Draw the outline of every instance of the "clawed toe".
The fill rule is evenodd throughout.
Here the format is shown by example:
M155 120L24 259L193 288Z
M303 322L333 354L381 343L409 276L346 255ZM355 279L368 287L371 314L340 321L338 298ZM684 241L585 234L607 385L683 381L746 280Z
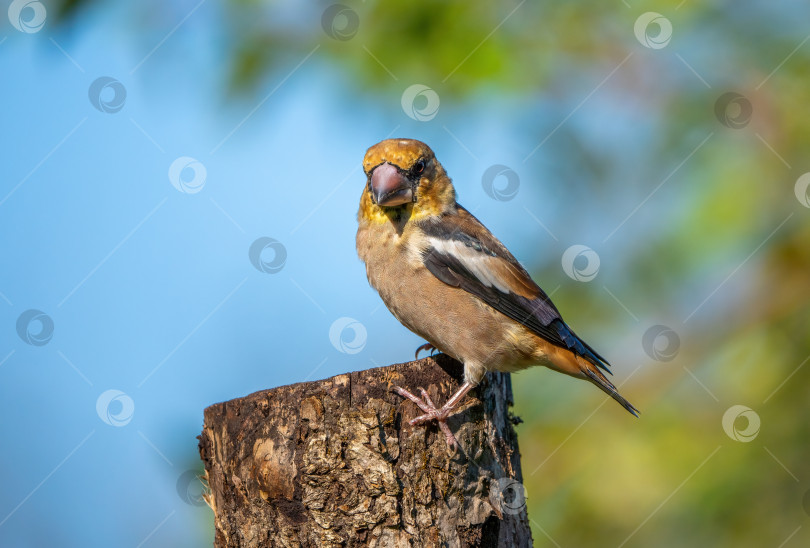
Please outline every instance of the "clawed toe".
M415 403L425 414L410 422L419 421L415 424L420 424L429 420L437 419L442 419L446 417L446 412L442 413L443 409L441 410L436 408L426 390L420 386L418 389L422 397L418 397L402 387L397 386L392 389L399 394Z
M418 359L419 353L423 351L430 352L431 357L433 354L437 349L433 345L429 343L425 343L417 348L415 354L415 358Z
M424 388L420 387L419 386L419 391L421 395L423 400L427 405L435 410L436 410L436 406L435 405L431 399L428 393Z
M423 411L428 414L436 411L435 406L427 403L418 397L407 390L403 388L397 386L392 389L400 395L410 400L416 404ZM425 391L421 387L420 390Z
M407 422L412 426L417 426L433 420L439 421L442 420L447 420L445 419L440 419L438 411L434 412L430 412L417 417Z

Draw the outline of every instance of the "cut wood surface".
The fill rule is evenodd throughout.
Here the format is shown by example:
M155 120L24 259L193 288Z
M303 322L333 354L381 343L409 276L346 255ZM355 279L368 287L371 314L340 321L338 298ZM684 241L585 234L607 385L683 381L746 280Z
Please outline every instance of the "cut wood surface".
M339 375L328 379L279 387L207 407L199 447L210 489L207 499L215 515L215 546L369 546L416 547L531 546L532 541L525 504L517 440L511 415L512 393L509 374L491 373L466 397L448 423L460 442L461 450L451 455L444 436L434 423L413 427L406 422L422 413L415 404L390 391L396 384L412 391L424 386L436 404L444 403L462 383L462 365L444 354L411 362Z

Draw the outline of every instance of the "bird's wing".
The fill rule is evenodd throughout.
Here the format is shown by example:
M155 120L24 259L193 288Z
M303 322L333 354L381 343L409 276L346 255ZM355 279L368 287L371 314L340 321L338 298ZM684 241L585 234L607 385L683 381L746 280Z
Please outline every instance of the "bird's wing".
M557 309L548 296L531 278L529 274L500 241L495 238L476 218L459 205L457 213L426 219L420 225L427 242L422 254L423 261L428 270L440 280L449 285L463 289L546 340L555 345L569 350L607 371L608 362L576 335L562 319Z

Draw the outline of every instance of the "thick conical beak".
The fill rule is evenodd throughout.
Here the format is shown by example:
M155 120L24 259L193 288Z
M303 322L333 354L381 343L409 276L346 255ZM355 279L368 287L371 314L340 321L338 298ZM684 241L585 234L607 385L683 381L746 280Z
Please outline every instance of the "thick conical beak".
M371 191L375 202L381 206L395 206L411 202L413 199L413 192L412 183L394 166L388 163L384 163L376 167L373 171L371 177Z

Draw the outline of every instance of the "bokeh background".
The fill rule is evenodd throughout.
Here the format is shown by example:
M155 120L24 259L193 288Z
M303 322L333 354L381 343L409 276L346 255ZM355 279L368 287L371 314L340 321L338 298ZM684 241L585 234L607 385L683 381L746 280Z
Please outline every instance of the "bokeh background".
M536 546L807 546L810 542L810 336L810 222L809 97L810 7L806 2L571 1L480 3L413 0L408 2L174 1L119 2L6 0L0 12L0 235L0 546L206 546L214 539L211 513L200 499L198 440L204 406L262 389L408 360L421 341L396 322L367 283L354 249L356 206L365 181L359 164L367 146L392 135L428 141L456 183L460 202L492 229L539 280L577 331L614 364L615 382L643 414L636 420L589 385L539 368L513 375L527 501Z

